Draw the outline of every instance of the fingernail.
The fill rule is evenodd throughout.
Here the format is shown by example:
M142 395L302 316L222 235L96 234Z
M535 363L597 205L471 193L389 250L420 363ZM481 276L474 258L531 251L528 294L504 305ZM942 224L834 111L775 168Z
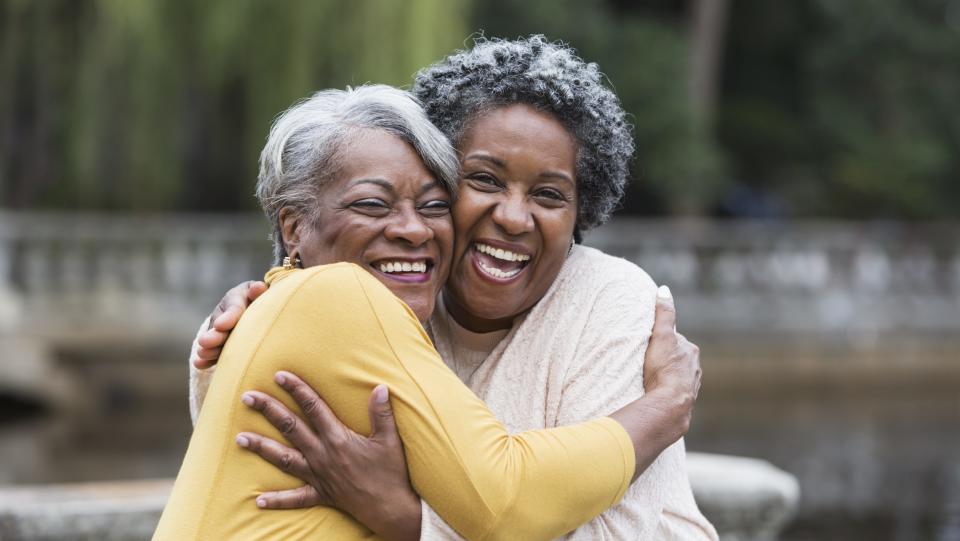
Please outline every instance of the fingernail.
M275 382L281 385L285 384L286 383L286 379L284 375L282 373L278 372L279 373L276 373L274 378Z
M672 299L672 294L669 287L666 285L661 285L658 289L657 293L657 297L661 299Z
M248 393L244 393L241 397L241 401L244 405L252 407L254 405L255 401L254 397Z
M374 390L374 398L376 403L382 404L387 402L389 398L388 388L382 384L377 386Z
M243 448L248 448L250 443L248 438L242 435L238 435L235 440L237 444L238 445Z
M267 503L265 499L261 498L257 498L256 503L259 508L266 508Z

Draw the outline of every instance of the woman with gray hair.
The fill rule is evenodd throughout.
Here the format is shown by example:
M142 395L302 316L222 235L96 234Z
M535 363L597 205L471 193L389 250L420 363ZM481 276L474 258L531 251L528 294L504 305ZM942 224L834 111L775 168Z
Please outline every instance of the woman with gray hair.
M213 382L155 539L303 537L318 533L329 539L362 539L370 534L360 521L382 536L415 537L420 529L420 494L452 526L469 538L545 538L559 535L590 519L620 498L653 446L666 447L686 413L683 406L664 413L665 398L637 398L611 415L572 425L512 435L442 361L418 322L429 318L451 262L452 228L449 213L455 157L442 135L402 92L382 86L322 92L290 109L276 121L262 155L258 195L275 228L276 254L285 264L266 275L271 287L250 308L223 352L223 362ZM385 507L363 502L346 514L327 506L267 516L258 513L253 501L278 478L270 466L240 447L277 451L281 437L302 444L305 425L281 403L254 389L267 389L278 370L277 382L290 391L312 423L334 427L333 411L353 430L381 435L388 456L369 465L383 491L393 496ZM307 385L287 370L294 370L324 395L326 403L301 392ZM297 477L307 474L301 465L286 461L287 471ZM371 388L370 419L362 407ZM253 410L262 411L278 428L273 428ZM296 477L286 477L287 485L296 486ZM273 444L253 433L267 433ZM239 401L255 409L238 408Z

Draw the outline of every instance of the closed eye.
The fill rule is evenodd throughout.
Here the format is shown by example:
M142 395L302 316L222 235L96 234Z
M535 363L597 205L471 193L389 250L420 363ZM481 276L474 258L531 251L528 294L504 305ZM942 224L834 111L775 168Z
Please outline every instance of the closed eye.
M390 208L386 202L377 198L364 198L350 203L350 207L360 210L361 212L374 213L378 214L389 210Z
M450 212L451 206L450 202L445 200L432 200L425 203L419 207L419 211L423 214L429 216L442 216L447 214Z

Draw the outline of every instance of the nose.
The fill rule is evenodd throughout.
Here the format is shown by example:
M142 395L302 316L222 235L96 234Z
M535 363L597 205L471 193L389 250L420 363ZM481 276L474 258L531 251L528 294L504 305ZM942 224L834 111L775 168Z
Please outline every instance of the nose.
M527 203L523 194L511 195L498 202L492 213L493 221L506 233L510 235L516 236L533 231L534 227L534 222L532 214L527 207Z
M406 242L413 246L420 246L430 240L434 237L433 229L428 226L424 221L422 216L414 209L404 209L397 213L385 229L385 235L388 240Z

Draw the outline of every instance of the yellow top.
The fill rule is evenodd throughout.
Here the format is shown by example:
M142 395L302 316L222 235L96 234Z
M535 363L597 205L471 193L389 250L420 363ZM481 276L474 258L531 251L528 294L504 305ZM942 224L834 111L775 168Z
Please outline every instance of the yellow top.
M509 434L483 403L444 365L412 311L371 275L356 265L340 263L301 270L273 270L266 276L272 287L248 309L226 344L174 488L153 540L220 539L367 539L375 536L346 513L327 507L265 512L256 507L255 498L263 491L299 487L303 482L280 472L253 453L239 448L233 440L240 431L253 431L289 444L262 416L240 404L241 393L255 388L281 398L292 411L302 412L271 379L278 369L296 373L318 391L341 420L358 433L370 434L367 400L376 384L387 383L414 488L443 519L467 539L552 539L578 527L618 501L629 485L634 469L634 453L630 437L615 420L603 418L577 425Z

